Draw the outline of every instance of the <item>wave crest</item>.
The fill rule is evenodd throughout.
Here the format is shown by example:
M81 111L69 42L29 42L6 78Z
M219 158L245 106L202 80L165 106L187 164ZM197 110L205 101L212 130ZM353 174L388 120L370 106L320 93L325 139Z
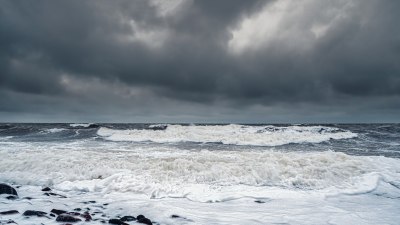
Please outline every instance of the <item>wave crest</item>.
M274 126L249 126L230 124L232 125L201 125L193 126L169 125L162 129L141 129L121 130L102 127L98 130L97 134L101 137L107 140L112 141L152 142L159 143L193 142L204 143L218 143L236 145L265 146L276 146L294 143L318 143L331 140L345 139L357 137L357 134L337 128L320 126L288 126L284 127Z

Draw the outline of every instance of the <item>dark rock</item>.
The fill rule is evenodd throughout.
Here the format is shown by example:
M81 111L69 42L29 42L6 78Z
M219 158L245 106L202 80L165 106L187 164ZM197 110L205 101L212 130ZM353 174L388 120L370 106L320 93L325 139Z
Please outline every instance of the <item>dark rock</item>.
M143 215L139 215L135 218L138 220L142 219L143 218L147 218Z
M51 213L50 216L52 217L56 217L55 214Z
M90 201L87 202L91 203L96 203L96 201L92 201L94 200Z
M41 190L43 191L50 191L52 190L48 187L46 187Z
M105 203L102 205L106 206L110 204L109 203Z
M18 198L18 196L14 195L10 195L5 198L9 200L14 200Z
M0 215L6 215L19 214L19 211L15 210L8 210L10 211L6 211L0 212Z
M49 196L56 196L61 198L65 198L67 197L59 194L58 194L50 192L46 192L45 194L44 192L44 195Z
M32 200L34 198L30 197L25 197L22 199Z
M18 195L15 189L12 187L6 184L2 183L0 183L0 194L6 194L18 196Z
M124 222L133 221L135 221L137 219L133 216L125 216L120 219L120 220Z
M81 219L73 217L72 215L66 214L63 214L59 215L56 219L57 222L77 222L81 221Z
M70 212L66 213L66 214L74 216L80 216L81 214L77 212Z
M79 208L75 208L74 211L81 211L83 209Z
M265 201L259 200L255 200L254 202L261 204L266 203Z
M124 222L119 219L110 219L109 222L110 224L125 225L130 225Z
M57 209L53 209L52 208L51 213L53 213L57 215L64 214L62 213L67 213L67 211Z
M26 216L35 216L42 217L46 215L47 213L42 211L28 210L24 212L23 215Z
M148 225L152 225L153 224L150 219L146 218L140 218L142 219L138 219L137 222L140 223Z
M173 215L175 214L171 215L171 218L182 218L178 215Z
M86 223L87 222L92 220L92 218L90 214L86 212L87 213L81 214L81 217L85 219Z

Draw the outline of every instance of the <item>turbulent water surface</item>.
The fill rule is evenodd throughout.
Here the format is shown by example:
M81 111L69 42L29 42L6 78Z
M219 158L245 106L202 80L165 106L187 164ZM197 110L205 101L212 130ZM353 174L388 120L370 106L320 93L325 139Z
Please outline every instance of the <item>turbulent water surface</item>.
M141 124L0 124L0 182L21 186L20 195L35 196L35 208L51 209L57 206L71 209L82 206L82 202L89 199L108 204L107 214L144 214L161 224L398 224L400 208L400 124L326 125L263 125ZM0 212L11 208L10 204L22 210L31 208L33 203L22 199L13 202L0 198ZM43 186L49 186L58 193L69 197L50 202L39 192ZM31 224L32 221L24 220L18 224ZM174 214L181 218L170 218Z

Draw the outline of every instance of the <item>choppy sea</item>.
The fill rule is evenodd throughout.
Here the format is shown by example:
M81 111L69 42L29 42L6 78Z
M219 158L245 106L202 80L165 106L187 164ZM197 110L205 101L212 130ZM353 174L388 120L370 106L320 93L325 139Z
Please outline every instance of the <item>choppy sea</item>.
M49 210L53 208L62 208L69 210L84 206L86 201L95 200L102 211L109 215L144 214L159 224L355 224L400 224L400 124L277 124L273 125L211 124L0 124L0 183L7 183L17 187L21 199L13 200L0 198L0 211L15 209L22 211L29 209ZM44 218L27 219L17 215L10 217L0 216L0 221L10 218L20 224L59 224ZM44 187L50 187L55 193L68 197L51 199L40 191ZM100 224L93 221L85 224ZM28 196L33 199L27 199L22 196Z

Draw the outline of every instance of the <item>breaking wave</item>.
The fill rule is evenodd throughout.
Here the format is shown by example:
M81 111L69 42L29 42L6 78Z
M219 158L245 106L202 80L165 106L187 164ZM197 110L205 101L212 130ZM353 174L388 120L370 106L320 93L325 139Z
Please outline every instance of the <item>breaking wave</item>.
M359 157L333 152L292 153L256 151L245 152L241 151L183 151L171 148L150 148L148 149L138 149L120 154L113 152L105 152L78 150L64 150L60 149L49 151L14 152L10 158L10 153L2 151L0 155L3 159L0 165L0 176L2 181L24 184L45 185L53 185L60 190L68 191L73 190L78 191L127 192L145 195L151 198L176 197L187 198L197 201L221 201L242 196L264 197L268 194L269 188L281 188L289 190L323 190L331 187L339 191L343 189L348 193L374 189L377 184L376 180L383 176L392 177L389 172L398 161L379 157Z
M98 135L106 140L113 141L147 142L164 143L191 142L206 143L218 143L234 145L265 146L276 146L294 143L318 143L331 140L346 139L357 137L356 133L332 127L318 126L288 126L284 127L274 126L251 126L230 124L232 125L198 125L194 126L172 125L161 125L149 127L149 129L133 129L123 130L101 127L97 132Z

